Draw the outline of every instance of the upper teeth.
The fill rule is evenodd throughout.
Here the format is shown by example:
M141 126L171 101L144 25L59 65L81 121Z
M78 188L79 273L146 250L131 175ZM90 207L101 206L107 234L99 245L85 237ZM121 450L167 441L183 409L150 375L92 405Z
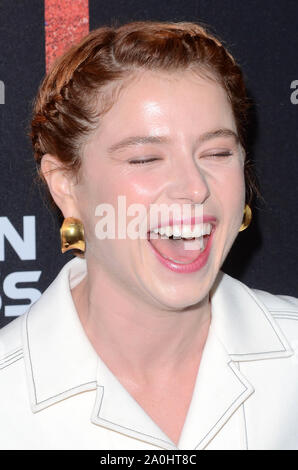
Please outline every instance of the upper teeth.
M174 238L191 238L198 237L211 234L212 226L210 223L206 223L202 224L196 224L192 231L191 225L183 225L182 227L177 225L169 226L165 226L151 230L156 234L160 233L158 234L168 237L174 236Z

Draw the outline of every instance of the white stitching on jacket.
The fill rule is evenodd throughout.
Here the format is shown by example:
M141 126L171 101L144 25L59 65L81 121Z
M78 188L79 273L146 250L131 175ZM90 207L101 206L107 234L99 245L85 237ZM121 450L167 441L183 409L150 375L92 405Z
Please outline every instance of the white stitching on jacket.
M104 394L104 386L99 386L96 388L102 388L102 397L101 402L99 407L98 412L96 416L101 420L105 421L118 427L122 427L123 428L137 433L145 436L150 437L156 440L158 440L166 443L169 444L169 442L151 435L144 433L141 432L136 430L113 422L103 418L99 416L103 400Z
M14 363L23 358L23 353L20 357L16 357L18 358L14 360L9 360L11 361L7 364L3 366L1 364L0 366L0 370L2 370Z

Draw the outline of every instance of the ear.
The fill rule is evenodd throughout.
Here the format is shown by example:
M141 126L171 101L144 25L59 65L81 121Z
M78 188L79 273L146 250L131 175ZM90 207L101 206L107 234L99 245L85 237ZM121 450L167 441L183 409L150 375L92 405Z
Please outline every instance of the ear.
M67 171L60 160L55 156L50 154L46 154L42 157L41 164L41 171L48 185L51 194L55 202L65 217L78 217L75 200L72 189L74 184L73 177L70 172Z

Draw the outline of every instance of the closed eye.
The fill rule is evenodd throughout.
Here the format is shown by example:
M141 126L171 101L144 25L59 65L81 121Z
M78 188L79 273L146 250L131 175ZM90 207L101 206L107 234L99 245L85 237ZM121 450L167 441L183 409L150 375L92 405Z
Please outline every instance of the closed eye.
M161 160L158 158L153 157L151 158L145 159L131 160L130 159L129 164L141 165L143 164L150 163L157 160ZM232 152L220 152L222 153L217 153L204 155L204 157L208 157L215 158L217 157L222 158L227 157L232 155Z
M202 156L205 157L219 157L221 158L230 156L234 153L230 152L220 152L222 153L207 154Z
M161 160L157 158L149 158L147 159L131 160L128 162L131 164L142 164L149 163L156 160Z

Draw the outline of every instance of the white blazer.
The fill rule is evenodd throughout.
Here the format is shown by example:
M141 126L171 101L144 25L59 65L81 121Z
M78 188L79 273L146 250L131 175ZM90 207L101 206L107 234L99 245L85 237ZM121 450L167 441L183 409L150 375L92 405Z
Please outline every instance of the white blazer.
M70 291L86 275L86 260L75 257L66 264L52 283L26 314L18 317L0 331L0 449L96 449L100 450L125 449L159 450L164 449L198 450L241 449L298 449L298 299L287 296L276 296L260 290L252 290L237 280L221 272L212 291L212 319L190 406L178 446L174 444L126 390L98 356L88 340L77 315Z

